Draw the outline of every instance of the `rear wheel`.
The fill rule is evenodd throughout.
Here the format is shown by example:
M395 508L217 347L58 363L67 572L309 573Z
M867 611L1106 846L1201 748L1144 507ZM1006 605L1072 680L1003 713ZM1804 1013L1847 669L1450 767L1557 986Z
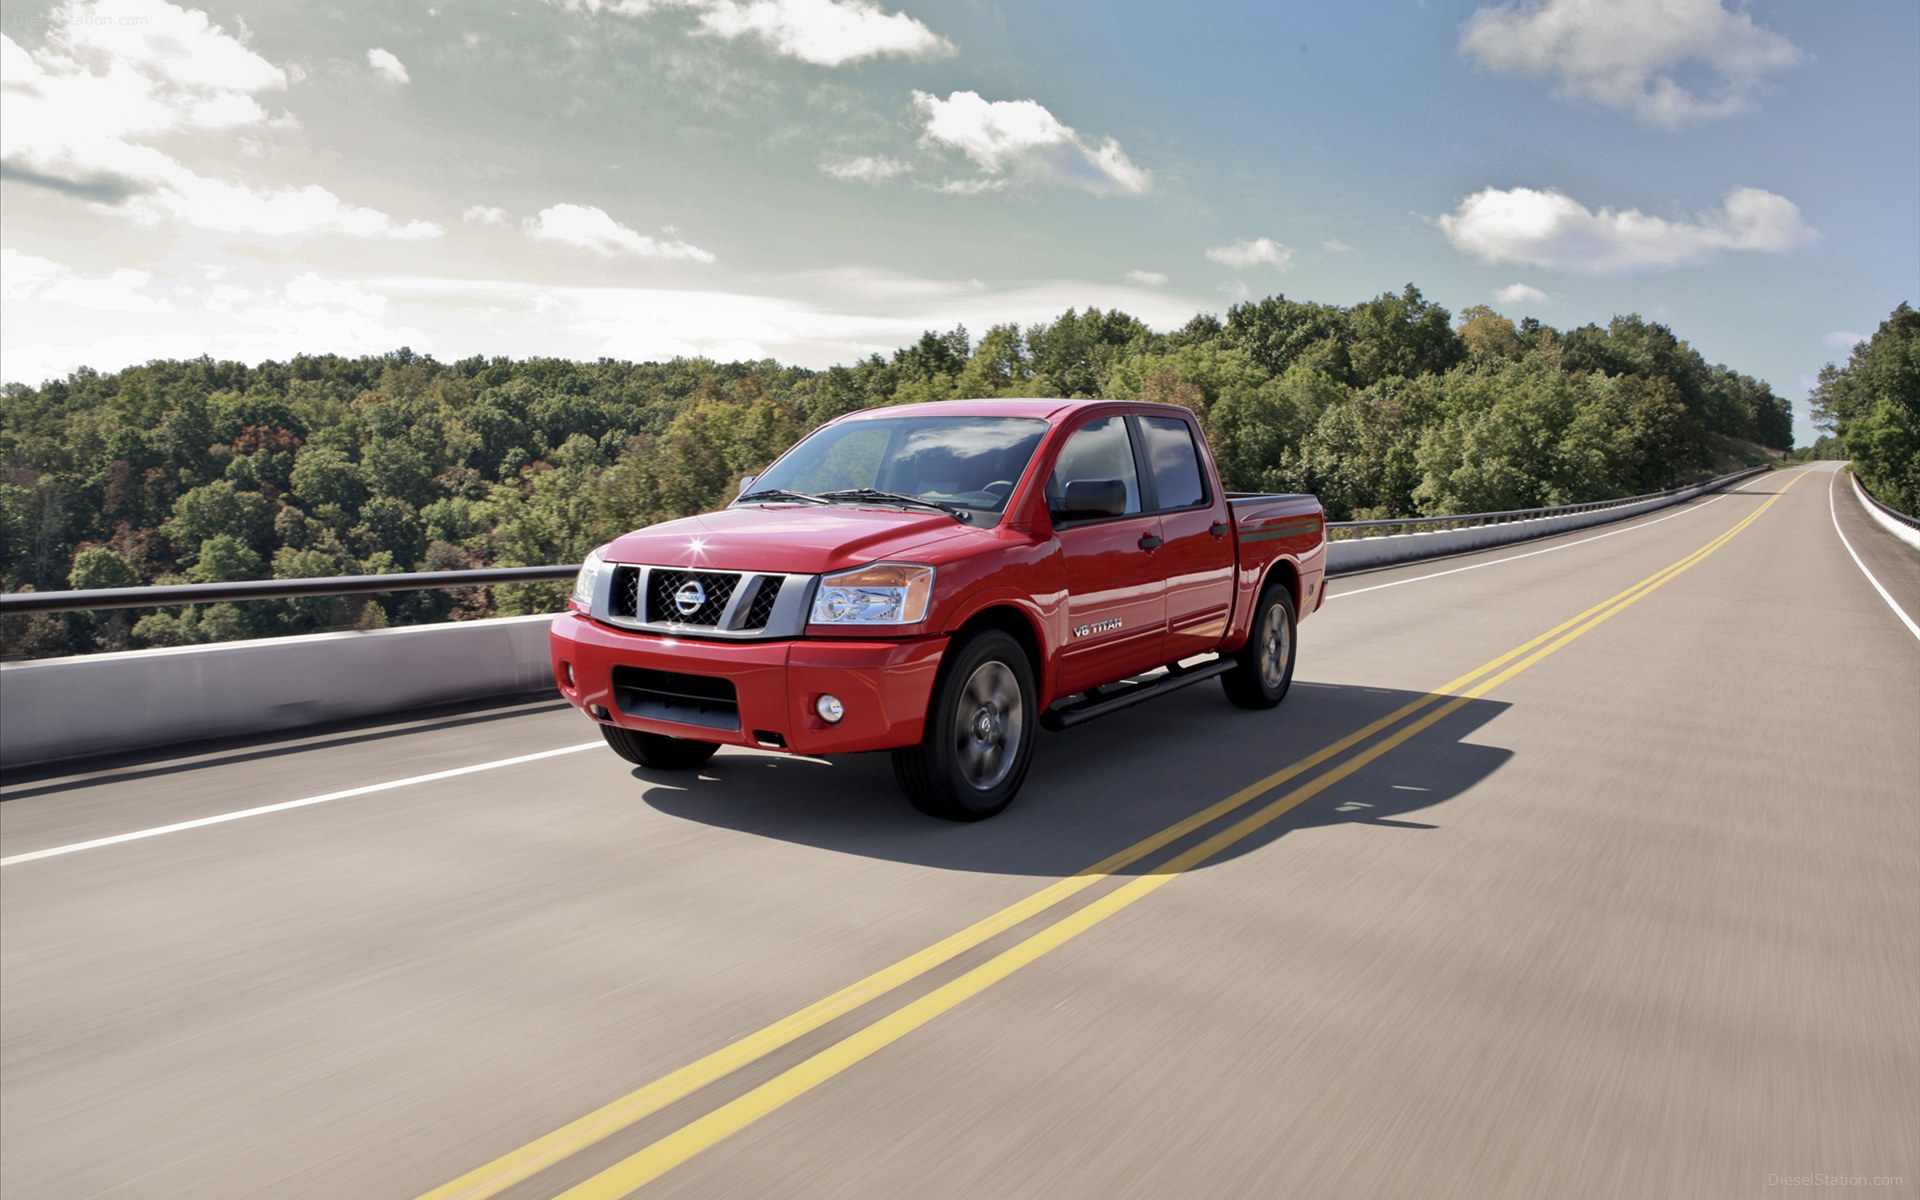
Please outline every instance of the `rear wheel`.
M607 743L625 759L640 766L658 770L682 770L696 768L706 763L717 752L718 744L632 730L604 724L599 727Z
M1282 581L1269 582L1261 594L1254 616L1254 626L1248 641L1234 656L1236 666L1220 677L1229 701L1240 708L1265 709L1278 705L1288 690L1293 672L1296 623L1294 604L1290 591Z
M1030 764L1036 727L1032 667L1021 645L1004 631L988 629L953 647L937 681L921 743L892 751L896 777L910 802L923 813L949 820L972 821L995 815L1006 807L1020 787Z

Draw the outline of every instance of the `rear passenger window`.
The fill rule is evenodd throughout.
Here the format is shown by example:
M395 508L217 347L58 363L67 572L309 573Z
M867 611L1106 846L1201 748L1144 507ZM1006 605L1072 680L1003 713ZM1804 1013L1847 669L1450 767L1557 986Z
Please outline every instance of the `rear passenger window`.
M1179 418L1141 417L1140 421L1158 503L1160 509L1175 509L1198 506L1207 502L1206 488L1189 426Z

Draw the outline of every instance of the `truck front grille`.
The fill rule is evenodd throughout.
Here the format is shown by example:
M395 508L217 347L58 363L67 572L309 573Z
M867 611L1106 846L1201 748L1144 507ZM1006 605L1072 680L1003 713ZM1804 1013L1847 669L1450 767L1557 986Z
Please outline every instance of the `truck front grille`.
M781 611L779 603L790 576L677 568L624 565L616 566L607 600L607 615L617 623L634 624L671 632L711 633L717 636L767 634ZM797 609L778 619L783 632L798 633L797 627L787 632L787 625L803 620Z
M757 589L752 595L742 627L748 629L763 629L767 626L781 591L784 580L777 576L758 578Z
M650 623L667 623L709 627L718 625L740 580L737 573L701 572L656 568L651 571L646 590L646 611L643 619Z
M643 574L641 568L626 566L616 567L610 598L610 613L615 616L633 618L638 616L639 587Z

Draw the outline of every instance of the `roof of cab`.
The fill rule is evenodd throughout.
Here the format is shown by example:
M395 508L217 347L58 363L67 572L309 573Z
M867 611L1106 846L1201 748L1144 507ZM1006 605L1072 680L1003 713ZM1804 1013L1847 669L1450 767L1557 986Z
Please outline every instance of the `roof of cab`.
M1050 419L1073 411L1092 407L1137 402L1095 399L1025 398L976 398L951 400L863 409L845 415L838 420L885 419L905 416L939 414L970 416L996 416Z

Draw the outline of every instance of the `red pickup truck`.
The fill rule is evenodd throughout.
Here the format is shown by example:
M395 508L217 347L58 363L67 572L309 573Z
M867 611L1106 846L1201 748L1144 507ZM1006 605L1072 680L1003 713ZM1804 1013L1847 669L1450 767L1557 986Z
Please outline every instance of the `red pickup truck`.
M1139 402L998 399L864 409L823 425L787 451L722 511L658 524L620 537L586 557L567 608L551 625L551 656L560 692L597 722L611 747L634 764L657 770L698 768L723 744L815 755L890 749L899 785L917 808L938 817L972 821L1001 812L1024 781L1039 728L1060 729L1216 675L1233 705L1259 709L1280 703L1293 676L1296 619L1320 605L1326 556L1323 509L1312 495L1226 495L1194 415L1183 407Z

